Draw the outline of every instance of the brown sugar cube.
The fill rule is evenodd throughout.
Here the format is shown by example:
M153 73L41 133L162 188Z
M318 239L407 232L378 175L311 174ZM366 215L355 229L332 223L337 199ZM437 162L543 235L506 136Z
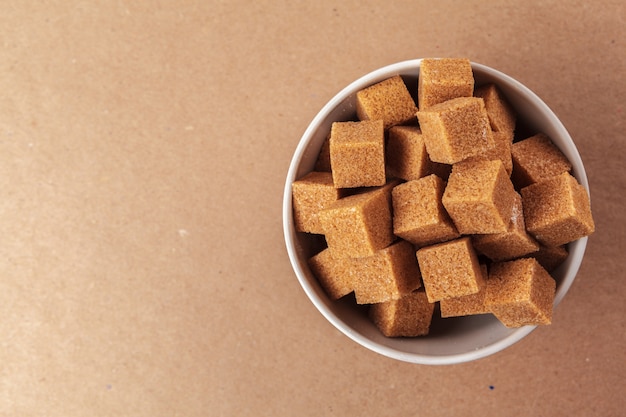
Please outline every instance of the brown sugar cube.
M395 178L389 178L385 184L381 186L373 187L362 187L351 189L341 189L347 192L346 196L347 195L355 195L359 194L368 193L379 192L383 194L387 200L391 209L392 205L392 191L394 187L402 183L402 180Z
M458 239L421 248L417 252L418 262L422 276L422 280L429 300L431 302L477 293L484 283L477 256L473 248L469 237L463 237Z
M453 298L440 300L440 310L442 318L465 316L470 315L485 314L490 312L485 305L485 298L487 290L487 286L483 285L477 293ZM487 265L482 264L480 269L484 282L488 279Z
M474 235L472 239L475 250L494 261L503 261L510 260L521 257L539 250L539 244L526 231L523 213L522 200L520 195L516 193L511 219L507 231L502 233Z
M359 278L354 289L357 304L369 304L378 303L400 298L421 286L420 273L414 249L410 243L400 240L369 257L359 259Z
M567 158L552 142L545 134L541 133L513 144L511 150L513 162L513 168L512 179L517 187L522 188L531 184L566 172L570 172L572 166Z
M444 102L457 97L472 97L474 89L474 79L470 61L469 59L461 58L444 58L440 59L425 59L421 61L418 83L418 106L420 110L424 110L436 104Z
M373 121L350 122L336 122L332 124L330 141L329 146L333 180L336 188L349 188L385 185L386 181L384 150L384 133L382 120L371 120Z
M516 116L515 112L498 88L493 84L486 84L475 89L474 96L482 98L484 100L491 127L494 132L500 132L511 133L514 131L516 122Z
M500 159L503 163L505 169L510 176L512 174L513 168L512 156L511 151L513 138L512 133L499 131L493 133L494 141L494 146L487 150L486 154L489 159Z
M385 337L409 337L424 336L429 333L434 311L435 304L428 302L425 292L417 290L410 293L398 300L393 300L382 303L374 304L370 307L369 314L370 318Z
M314 169L315 171L324 172L331 172L330 155L330 132L329 134L323 143L318 156Z
M358 267L357 260L350 258L334 258L327 247L322 251L309 259L308 263L311 270L326 293L331 299L336 300L354 291L354 282L356 278Z
M405 123L414 118L417 111L417 107L406 86L401 76L397 75L375 84L357 92L356 97L356 109L357 115L360 120L374 120L378 119L383 120L385 130L395 125Z
M460 235L444 208L441 200L445 186L443 180L433 174L426 177L397 185L392 191L393 219L393 226L394 234L418 246L424 246L458 238Z
M513 166L511 152L512 142L513 138L512 133L504 132L493 132L494 146L479 154L473 157L467 159L492 160L496 160L498 159L502 161L506 171L509 176L512 174Z
M541 245L538 251L531 254L531 257L535 258L540 264L545 269L549 272L552 272L566 260L569 254L565 246L556 246L554 247Z
M319 212L326 207L338 200L343 196L344 192L334 187L331 173L327 172L319 172L313 171L292 184L293 207L294 213L294 223L297 231L318 234L323 234L323 230L319 218Z
M526 187L521 190L524 208L524 216L527 230L541 243L547 246L559 246L589 235L594 232L595 227L591 211L589 197L586 190L573 176L566 172L557 176L538 182Z
M449 100L418 111L417 115L425 144L430 160L441 163L452 164L484 152L494 146L493 134L489 122L483 100L479 98L469 97L462 97Z
M396 126L389 129L386 149L387 175L406 180L413 180L421 178L427 174L429 167L429 160L421 132L418 127L412 126Z
M500 159L491 161L465 161L454 165L441 201L461 234L478 234L503 233L508 230L513 211L516 193Z
M485 301L488 309L507 327L513 328L528 325L546 325L551 323L556 286L556 282L542 266L533 258L523 258L512 261L492 264L487 282L487 293Z
M388 246L394 241L391 212L388 196L377 188L371 191L342 198L320 212L319 216L327 243L333 256L338 258L349 257L355 258L373 255L379 250Z

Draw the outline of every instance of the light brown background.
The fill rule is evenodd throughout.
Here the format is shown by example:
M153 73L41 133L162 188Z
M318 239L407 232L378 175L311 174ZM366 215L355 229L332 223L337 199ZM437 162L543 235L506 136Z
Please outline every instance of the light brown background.
M308 416L335 415L621 416L625 409L626 350L624 252L624 187L626 68L626 9L623 1L362 1L356 2L232 1L4 1L0 18L0 416ZM558 114L574 138L588 170L596 229L577 279L555 314L553 325L539 329L508 350L473 363L439 367L410 365L373 354L338 333L313 307L298 284L288 262L281 227L281 198L289 161L301 135L320 107L347 83L380 66L406 59L460 55L508 73L533 89Z

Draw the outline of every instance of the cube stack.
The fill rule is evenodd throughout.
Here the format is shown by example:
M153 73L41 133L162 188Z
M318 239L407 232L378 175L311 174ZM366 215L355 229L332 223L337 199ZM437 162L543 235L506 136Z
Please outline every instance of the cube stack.
M539 132L527 138L516 137L517 116L498 87L492 84L476 86L468 59L423 59L417 84L408 87L399 75L365 88L356 95L356 119L333 123L314 170L293 183L294 224L299 232L324 235L327 246L309 260L309 266L330 298L335 300L352 294L356 303L370 305L369 317L386 337L426 336L438 302L442 318L491 313L507 327L550 324L556 284L550 273L567 258L567 244L595 231L588 194L571 173L572 165L546 134Z

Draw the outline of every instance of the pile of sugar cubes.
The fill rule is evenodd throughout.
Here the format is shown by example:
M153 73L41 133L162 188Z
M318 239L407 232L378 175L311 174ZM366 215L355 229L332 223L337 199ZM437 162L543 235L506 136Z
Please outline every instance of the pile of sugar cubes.
M298 232L323 235L327 246L309 259L309 266L328 296L335 300L352 294L356 303L369 305L369 317L386 337L411 337L428 335L437 302L442 318L491 313L507 327L551 324L556 284L550 273L568 257L566 244L593 233L594 227L588 194L571 174L571 163L543 132L522 139L514 137L517 116L496 84L476 86L469 58L423 59L417 82L417 106L401 75L393 76L356 93L357 120L333 123L314 170L292 184L294 226Z

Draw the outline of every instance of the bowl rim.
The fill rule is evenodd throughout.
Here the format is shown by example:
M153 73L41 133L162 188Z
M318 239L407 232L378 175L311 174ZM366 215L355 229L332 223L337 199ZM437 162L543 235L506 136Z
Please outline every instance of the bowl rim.
M443 365L456 364L475 360L492 355L516 343L535 330L538 326L525 326L515 329L508 336L476 349L462 353L435 355L405 352L377 343L355 331L340 318L327 308L312 284L308 281L296 248L297 233L292 226L293 222L292 196L291 185L296 180L301 162L311 140L319 126L331 113L339 105L357 91L369 86L387 77L412 71L418 70L422 59L412 59L398 62L378 68L354 80L333 96L319 111L307 126L298 143L289 166L284 188L282 214L284 238L291 265L301 286L309 299L320 313L339 331L363 347L387 357L416 364L435 365ZM573 149L568 158L573 159L572 164L578 167L576 177L589 194L588 180L580 155L572 138L560 120L541 98L519 81L491 67L472 61L472 67L521 91L533 101L553 122L560 135L568 139ZM568 257L574 259L555 294L554 307L558 305L570 288L580 267L586 247L588 238L583 236Z

